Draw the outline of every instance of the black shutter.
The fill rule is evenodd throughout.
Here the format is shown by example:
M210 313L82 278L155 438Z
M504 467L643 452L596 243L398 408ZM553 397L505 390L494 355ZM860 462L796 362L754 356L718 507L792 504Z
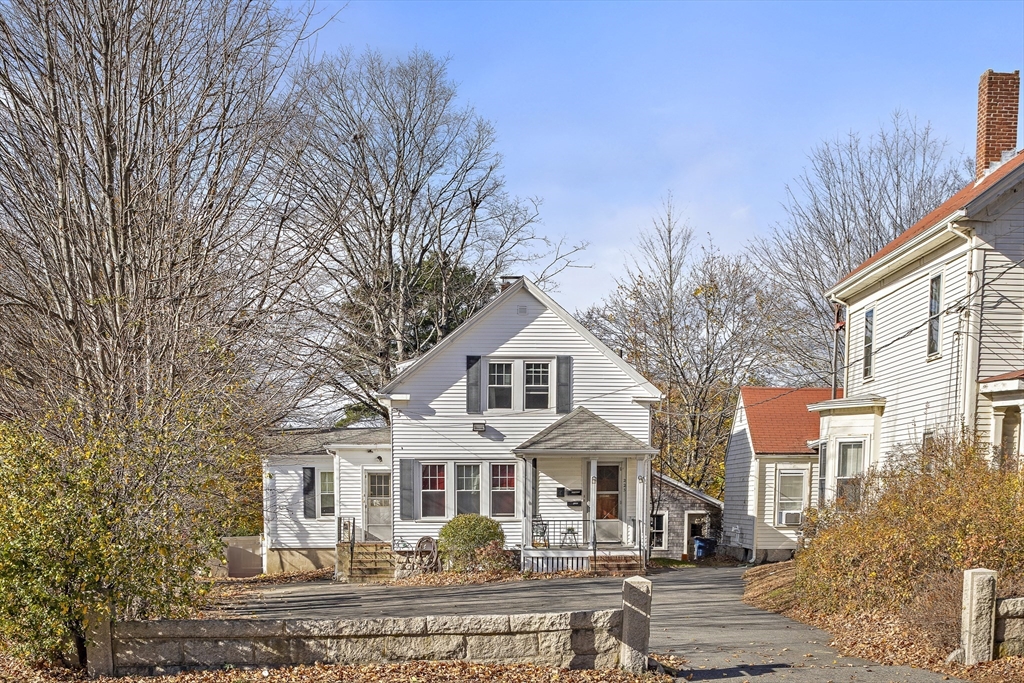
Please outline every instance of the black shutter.
M482 414L481 387L481 356L466 356L467 377L466 382L466 399L467 413L472 414Z
M557 368L556 371L557 380L556 391L556 412L562 414L571 412L572 408L572 356L557 356L556 361Z
M410 520L415 519L415 480L418 473L418 461L411 459L400 459L400 519L405 520Z
M302 467L303 510L305 518L316 519L315 471L315 467Z

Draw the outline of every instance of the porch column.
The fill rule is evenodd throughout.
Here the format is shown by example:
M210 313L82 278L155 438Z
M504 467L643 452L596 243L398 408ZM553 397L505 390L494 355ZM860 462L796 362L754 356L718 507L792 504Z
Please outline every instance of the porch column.
M649 458L637 459L635 484L636 488L635 502L636 506L635 514L636 524L634 531L634 545L637 549L642 551L646 544L647 526L647 493L650 485Z
M596 549L597 544L596 533L596 515L597 493L597 459L589 459L588 504L587 517L588 521L592 548Z
M523 475L524 507L522 537L522 544L524 548L531 544L532 538L531 538L534 504L534 497L536 493L533 489L533 484L535 476L532 460L524 457L523 459Z

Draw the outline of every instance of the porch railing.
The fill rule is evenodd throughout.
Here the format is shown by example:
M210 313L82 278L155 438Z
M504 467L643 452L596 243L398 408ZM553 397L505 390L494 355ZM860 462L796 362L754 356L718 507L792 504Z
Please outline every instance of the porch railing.
M337 521L338 527L337 532L338 544L348 543L350 547L354 547L356 540L356 521L354 517L338 517Z
M588 520L549 520L534 518L530 521L528 546L536 548L583 549L590 547L595 536Z

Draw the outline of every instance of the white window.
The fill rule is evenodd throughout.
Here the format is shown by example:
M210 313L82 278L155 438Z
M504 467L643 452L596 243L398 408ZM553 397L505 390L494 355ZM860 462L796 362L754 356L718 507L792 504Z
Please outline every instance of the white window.
M421 472L421 516L425 518L434 517L445 517L446 509L445 464L423 464Z
M874 308L865 310L864 321L863 360L863 379L871 379L873 375L873 348L874 326Z
M491 464L490 499L491 506L490 513L491 517L510 516L515 516L515 464Z
M480 478L480 464L456 464L456 514L480 514L481 483Z
M927 336L927 350L928 356L938 355L940 352L940 329L941 323L940 318L941 296L941 275L936 275L930 279Z
M320 490L319 495L321 516L333 516L335 513L334 471L320 471L319 475L320 479Z
M524 409L545 409L549 407L549 390L550 364L546 362L526 362L524 368L525 381L524 392Z
M836 500L841 507L854 508L859 505L864 469L864 442L859 440L854 442L840 442L837 469Z
M827 442L822 442L819 447L818 494L818 508L822 507L825 501L827 464L828 460L827 455Z
M662 550L666 549L666 517L665 513L652 514L650 524L651 528L650 539L650 548L656 550Z
M776 503L777 526L796 526L802 523L802 512L805 506L805 473L801 471L781 471L778 475Z
M512 409L513 381L512 362L489 362L488 367L488 382L487 405L488 409Z

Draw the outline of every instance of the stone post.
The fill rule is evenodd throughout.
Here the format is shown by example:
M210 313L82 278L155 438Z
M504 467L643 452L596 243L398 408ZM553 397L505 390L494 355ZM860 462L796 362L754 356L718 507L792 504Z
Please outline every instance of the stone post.
M964 664L970 666L978 663L992 660L994 647L996 610L996 571L979 568L964 571L962 599L961 630L961 645L964 655Z
M111 622L109 615L92 613L86 617L86 666L88 675L93 678L101 676L113 676L115 672L112 645Z
M650 634L650 624L652 597L652 582L642 577L636 576L624 580L622 594L622 629L619 660L621 669L634 673L642 673L647 670L648 650Z

